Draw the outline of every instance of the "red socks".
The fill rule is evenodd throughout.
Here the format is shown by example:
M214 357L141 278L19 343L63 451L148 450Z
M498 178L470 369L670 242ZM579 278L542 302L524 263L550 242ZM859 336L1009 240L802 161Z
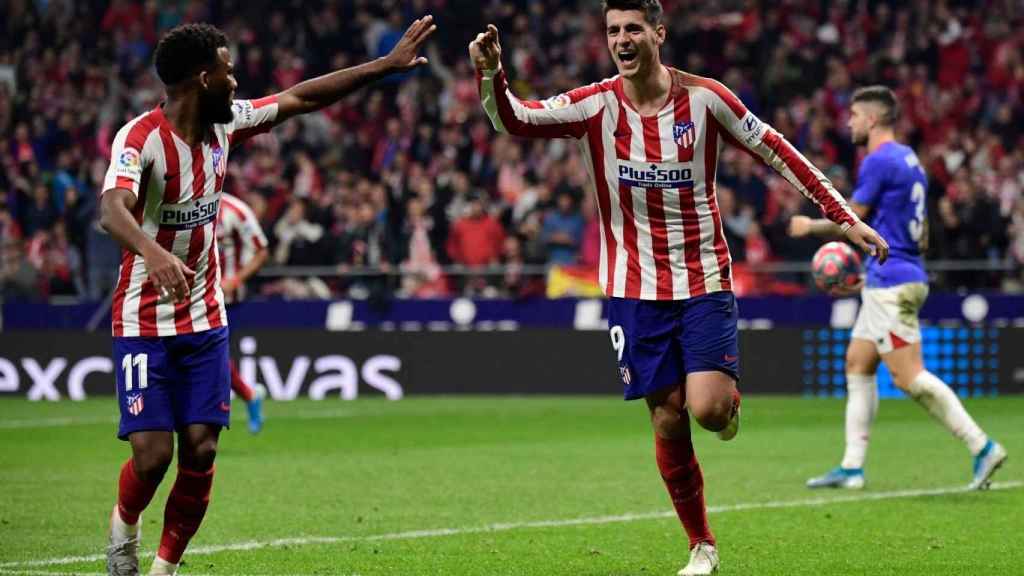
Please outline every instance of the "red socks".
M166 504L163 532L158 554L161 559L174 564L179 562L189 542L200 526L208 506L214 473L214 467L207 471L199 472L179 468L176 480Z
M133 460L129 459L122 467L119 480L118 503L118 508L121 519L127 524L134 525L138 523L139 516L148 505L154 495L159 483L148 484L140 480L134 470Z
M229 364L231 373L231 387L234 392L247 403L253 399L254 392L252 388L243 380L238 371L234 360L230 360Z
M703 479L700 467L695 455L688 430L684 438L669 440L656 436L656 461L679 518L689 538L690 549L701 541L714 545L715 540L708 524L703 493Z

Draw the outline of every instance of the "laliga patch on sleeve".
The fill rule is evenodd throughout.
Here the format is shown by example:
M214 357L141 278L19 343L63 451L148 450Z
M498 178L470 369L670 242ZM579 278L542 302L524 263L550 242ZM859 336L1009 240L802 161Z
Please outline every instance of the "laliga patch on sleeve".
M233 114L236 122L244 124L248 124L252 122L254 111L254 106L250 100L235 100L232 105Z
M542 103L545 109L552 110L558 110L568 108L571 104L571 98L566 94L562 94L543 101Z
M116 171L116 175L137 179L141 177L142 167L141 154L136 150L132 148L127 148L122 151L117 160Z
M744 143L750 146L760 142L768 127L750 111L741 119L741 127Z

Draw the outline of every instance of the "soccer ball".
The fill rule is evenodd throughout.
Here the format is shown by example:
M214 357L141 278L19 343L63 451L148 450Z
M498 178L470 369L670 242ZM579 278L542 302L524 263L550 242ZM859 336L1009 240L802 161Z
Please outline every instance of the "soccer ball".
M812 262L812 272L815 283L822 291L833 294L844 288L852 287L859 283L862 272L862 264L859 255L845 242L833 241L821 246L814 255Z

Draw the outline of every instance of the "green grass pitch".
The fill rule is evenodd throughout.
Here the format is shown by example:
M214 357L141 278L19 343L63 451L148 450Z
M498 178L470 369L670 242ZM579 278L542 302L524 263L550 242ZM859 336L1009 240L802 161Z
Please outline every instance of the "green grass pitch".
M505 575L674 575L687 559L686 542L655 467L652 437L643 404L608 398L419 397L391 403L383 401L270 403L265 433L254 438L245 431L244 407L236 402L235 429L223 434L209 512L180 574ZM811 492L802 487L805 479L835 465L841 454L843 400L746 397L740 436L728 444L695 427L695 444L704 469L711 524L719 540L723 574L887 575L1024 574L1024 477L1016 460L1024 457L1024 397L970 399L965 404L982 426L1009 449L1010 461L996 477L999 489L983 493L951 492L969 481L970 459L965 449L911 401L883 401L869 454L865 492ZM107 517L115 499L117 470L128 454L128 446L114 439L116 407L112 398L79 403L30 403L20 400L0 400L0 575L102 574ZM143 519L144 571L156 546L173 468Z

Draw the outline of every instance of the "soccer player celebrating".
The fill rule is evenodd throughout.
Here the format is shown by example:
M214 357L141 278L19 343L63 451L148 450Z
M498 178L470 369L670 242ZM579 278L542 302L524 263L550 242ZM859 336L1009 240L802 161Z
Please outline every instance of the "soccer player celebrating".
M220 429L229 424L229 370L227 325L215 237L218 209L229 148L291 117L326 107L353 91L390 74L409 70L427 62L416 53L436 28L429 16L415 21L387 57L300 83L280 93L257 100L233 100L236 84L226 35L208 24L189 24L173 29L161 39L154 53L156 72L166 87L167 101L127 123L115 137L101 202L101 223L124 248L112 311L113 351L121 416L118 437L131 443L132 456L121 468L117 503L112 512L107 560L109 574L137 575L141 517L171 462L177 433L179 470L166 504L162 537L150 574L174 574L188 542L197 531L207 509L214 472L214 461Z
M689 413L703 426L727 441L737 434L739 422L737 308L731 289L731 263L716 198L715 177L721 144L726 141L759 156L818 206L855 244L886 259L886 243L854 214L825 177L776 132L753 115L734 94L718 82L664 66L658 53L667 36L658 0L608 0L604 3L607 45L619 75L543 101L521 101L510 92L505 71L501 67L498 30L491 25L468 46L477 71L482 105L497 131L537 138L577 138L597 197L601 224L600 281L610 299L609 324L626 400L645 398L655 432L656 462L679 517L689 537L690 558L680 575L711 574L719 565L715 539L707 523L702 474L691 443Z
M878 408L876 373L880 360L886 364L897 387L911 396L955 436L963 441L974 457L972 489L986 488L994 471L1007 459L1006 450L987 436L966 411L955 393L941 380L924 368L918 314L927 297L928 288L922 253L927 241L926 174L913 150L895 140L894 127L899 115L898 101L891 90L881 85L858 89L853 95L848 125L855 145L865 145L869 153L861 164L851 207L862 218L869 218L892 248L888 263L874 258L868 261L866 287L857 286L850 293L861 292L862 303L846 355L847 402L845 418L846 449L840 466L806 483L808 487L862 488L865 482L864 465L871 426ZM831 237L841 232L832 222L795 215L790 221L790 234L795 237L813 235Z
M268 243L258 219L249 206L233 195L222 193L217 225L217 241L222 272L221 286L224 294L225 303L229 309L245 297L247 280L261 268L269 256ZM251 386L243 380L237 369L235 362L230 360L231 388L247 405L249 431L253 434L259 433L263 425L262 401L267 393L262 385Z

